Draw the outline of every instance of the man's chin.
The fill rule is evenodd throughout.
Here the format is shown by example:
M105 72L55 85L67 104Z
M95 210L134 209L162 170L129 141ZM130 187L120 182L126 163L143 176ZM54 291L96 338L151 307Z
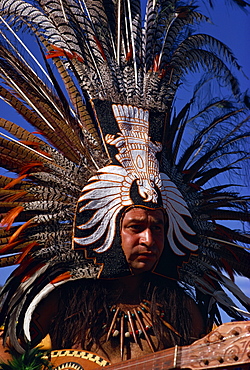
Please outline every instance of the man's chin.
M142 273L151 271L154 267L155 265L155 261L153 264L150 260L151 263L148 262L150 261L141 261L135 266L131 266L131 269L134 275L137 275Z

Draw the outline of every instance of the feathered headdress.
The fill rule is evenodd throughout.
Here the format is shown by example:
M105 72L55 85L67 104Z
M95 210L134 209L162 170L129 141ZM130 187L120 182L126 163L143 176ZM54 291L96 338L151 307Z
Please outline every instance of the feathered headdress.
M187 71L212 70L214 75L230 86L234 95L239 96L238 84L228 66L239 67L230 50L216 39L205 34L192 33L193 25L207 19L192 6L178 6L177 1L148 1L143 27L139 1L40 0L31 2L20 0L1 0L0 96L37 130L33 132L1 117L1 166L18 175L14 178L1 176L1 266L19 264L1 291L5 301L2 307L1 318L16 350L23 351L17 339L21 332L30 340L29 324L35 308L39 302L58 286L72 280L87 278L117 277L130 273L119 240L119 222L122 212L128 207L136 205L163 209L167 217L166 246L154 273L174 277L182 283L194 287L200 300L216 302L234 318L241 319L242 313L225 293L223 287L229 289L248 310L250 301L233 282L233 273L250 277L249 253L245 247L250 241L250 234L225 227L219 220L249 221L248 198L233 191L224 174L237 172L249 155L242 147L249 136L246 115L246 104L214 97L211 101L198 100L209 82L201 81L190 100L177 111L175 107L175 96ZM35 37L35 45L44 60L38 61L19 39L18 31L26 26ZM41 68L36 72L32 66L31 57ZM229 273L230 279L221 273Z

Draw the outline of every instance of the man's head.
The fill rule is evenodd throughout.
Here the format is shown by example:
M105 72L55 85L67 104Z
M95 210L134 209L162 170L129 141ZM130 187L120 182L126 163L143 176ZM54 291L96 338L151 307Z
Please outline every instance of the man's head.
M158 209L151 209L136 207L127 211L121 221L121 243L126 259L133 274L138 274L143 272L152 270L157 263L163 251L164 245L165 218L162 210Z
M75 221L73 249L78 250L84 250L84 254L87 260L92 259L95 266L99 269L98 278L115 278L129 275L132 269L137 270L135 263L140 262L139 266L143 265L142 260L144 260L144 268L164 276L169 276L170 271L169 264L171 258L177 266L181 265L183 260L187 260L191 252L196 251L198 247L193 241L195 233L192 227L192 218L182 194L166 173L160 172L157 155L161 150L161 145L156 139L152 140L149 121L149 112L140 108L124 105L118 105L112 104L113 114L110 118L114 125L108 124L105 138L109 148L113 148L111 159L113 163L99 169L96 175L92 176L84 187L78 203ZM140 258L128 257L128 247L140 242L136 240L140 233L129 233L129 229L122 225L122 244L119 236L120 216L127 209L123 222L127 221L131 207L142 207L130 212L141 212L147 223L151 223L152 218L160 218L163 222L165 213L169 224L166 228L162 227L160 241L156 239L155 229L153 235L154 243L160 246L159 256L148 253ZM164 243L171 251L171 255L163 247ZM153 229L145 227L151 233Z

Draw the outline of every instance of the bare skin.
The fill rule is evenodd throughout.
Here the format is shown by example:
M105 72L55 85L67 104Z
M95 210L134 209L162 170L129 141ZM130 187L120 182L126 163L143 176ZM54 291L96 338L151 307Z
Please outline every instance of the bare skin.
M123 310L131 310L137 306L140 302L140 288L143 278L143 274L137 274L129 277L125 277L116 282L116 284L123 288L123 294L120 298L120 302L119 307ZM200 312L196 304L192 298L186 295L186 309L190 312L192 324L192 330L191 337L195 340L199 339L202 333L204 333L204 323ZM100 357L106 358L113 364L121 362L120 346L113 347L110 341L105 342L105 338L103 338L102 348L98 348L94 346L91 348L91 352L97 353ZM123 360L140 358L152 352L146 340L147 339L140 338L140 345L131 341L128 348L124 347L124 353ZM154 347L157 348L157 351L162 350L165 348L162 344L158 347L158 339L154 336L150 336ZM77 343L74 349L82 349ZM170 341L168 347L173 347ZM151 319L150 314L146 315Z
M123 289L123 294L120 298L119 308L126 310L131 310L140 303L140 290L141 284L144 278L144 273L151 271L157 263L160 257L164 247L164 232L165 220L163 211L159 210L151 210L143 208L133 208L124 215L121 225L121 237L123 250L133 275L116 280L113 284ZM194 338L198 339L203 330L203 321L197 306L193 300L187 296L187 309L190 313L193 324L193 331L191 334ZM135 343L131 342L129 348L125 348L124 353L124 359L135 358L139 358L152 352L145 339L140 339L140 347ZM108 352L111 363L121 362L120 347L113 348L110 343L104 340L101 348L92 347L92 351L104 357ZM157 348L157 341L156 337L152 336L153 345ZM158 350L165 349L161 345ZM77 344L75 348L80 349Z
M142 208L133 208L124 214L121 227L121 233L122 247L128 263L133 274L136 275L140 274L146 271L151 271L161 256L164 246L164 227L165 221L163 211L159 210L150 210Z
M164 239L165 219L163 211L159 209L155 210L137 207L133 208L126 212L122 220L121 227L121 235L122 247L132 273L132 275L111 281L111 286L119 289L123 292L118 303L119 307L124 310L131 310L141 303L140 288L146 272L152 271L159 260L164 247ZM44 300L36 310L32 320L36 330L39 328L41 337L45 337L49 330L51 321L56 317L58 306L59 297L56 292ZM194 301L189 297L187 297L186 307L189 312L191 317L193 330L191 336L198 339L203 330L203 321L198 308ZM120 346L114 347L111 343L103 338L102 343L102 348L92 347L90 350L105 358L108 356L111 363L116 363L121 361ZM138 358L152 352L146 340L142 338L140 347L135 343L131 342L129 346L125 348L124 355L124 360L131 358ZM81 344L76 342L73 349L82 349ZM157 341L156 337L152 336L153 346L157 347ZM161 345L157 350L164 349Z

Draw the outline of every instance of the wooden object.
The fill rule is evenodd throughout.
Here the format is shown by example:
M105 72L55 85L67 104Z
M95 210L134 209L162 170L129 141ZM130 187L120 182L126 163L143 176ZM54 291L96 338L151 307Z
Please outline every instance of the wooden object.
M130 370L185 369L193 369L197 370L210 369L239 369L250 369L250 322L237 322L227 323L220 326L201 339L188 346L170 348L165 350L146 355L140 358L126 361L108 366L107 370ZM67 350L61 351L52 351L51 360L56 370L64 369L65 370L89 370L97 368L99 366L107 366L109 362L96 355L85 351ZM54 357L60 352L64 352L64 356ZM85 355L80 356L81 352ZM66 356L67 351L68 357Z

